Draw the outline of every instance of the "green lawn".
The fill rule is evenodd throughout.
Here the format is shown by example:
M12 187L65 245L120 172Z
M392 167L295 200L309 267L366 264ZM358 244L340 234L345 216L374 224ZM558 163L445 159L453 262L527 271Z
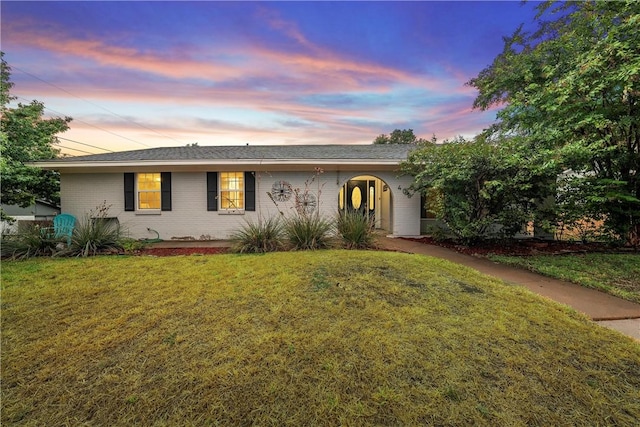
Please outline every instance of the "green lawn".
M103 257L84 259L45 259L2 263L2 425L101 425L116 426L221 425L326 426L345 425L528 425L551 426L636 425L640 415L640 344L614 331L599 327L574 311L461 266L424 256L386 252L329 250L312 252L174 257Z
M519 257L515 256L499 256L495 255L488 257L495 261L525 268L538 273L552 277L573 282L588 287L594 288L634 302L640 303L640 254L615 254L591 253L589 254L554 255L546 255Z

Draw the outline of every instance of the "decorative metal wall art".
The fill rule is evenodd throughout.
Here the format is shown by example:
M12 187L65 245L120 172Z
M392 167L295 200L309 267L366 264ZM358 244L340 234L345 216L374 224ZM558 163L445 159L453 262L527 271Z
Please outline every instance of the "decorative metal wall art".
M307 192L296 195L296 207L298 211L308 215L312 214L315 210L317 206L317 200L315 195Z
M292 189L291 184L285 181L276 181L272 186L271 194L274 200L279 202L283 202L288 201L291 197L292 193Z

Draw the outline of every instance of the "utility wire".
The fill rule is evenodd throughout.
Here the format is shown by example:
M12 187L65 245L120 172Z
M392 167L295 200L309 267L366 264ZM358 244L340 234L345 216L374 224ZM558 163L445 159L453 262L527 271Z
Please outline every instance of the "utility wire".
M108 149L81 142L62 137L56 136L57 139L60 139L77 144L100 150L106 151L113 154L113 151ZM96 154L82 150L61 146L63 145L58 144L58 146L63 148L77 151L88 154ZM45 109L47 109L58 114L64 115L64 114L55 110L49 108L45 106ZM19 96L15 96L15 98L23 100L27 102L32 102L24 98ZM86 124L93 126L87 123Z
M56 88L68 94L89 104L108 112L113 115L118 117L126 121L134 124L140 127L153 132L165 138L171 139L183 145L184 143L172 137L163 134L153 129L138 123L116 113L106 108L87 100L77 96L63 88L42 79L32 74L12 65L11 68L15 69L36 79L47 84ZM148 147L150 146L140 143Z
M66 138L58 136L56 138L85 146L97 149L106 151L110 153L114 153L114 151L107 149L88 144L80 142ZM92 154L96 154L94 153L89 153Z
M74 121L82 123L105 132L109 133L113 135L135 143L146 147L150 147L145 144L124 136L92 124L79 119L73 118ZM50 111L61 115L66 116L64 113L55 110L49 107L44 106L45 109ZM32 102L25 98L18 96L15 97L22 100L28 102Z
M91 155L96 153L93 153L86 151L69 147L63 146L58 144L58 147L64 148L68 150L78 151L79 152Z

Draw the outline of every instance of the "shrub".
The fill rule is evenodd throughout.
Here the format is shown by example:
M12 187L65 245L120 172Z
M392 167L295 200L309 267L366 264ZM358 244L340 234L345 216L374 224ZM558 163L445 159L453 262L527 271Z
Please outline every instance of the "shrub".
M130 238L121 238L119 242L121 246L125 253L130 254L134 254L142 250L146 247L147 243L143 241Z
M64 240L50 237L42 233L42 229L39 224L29 223L24 224L20 224L16 234L11 234L3 235L0 251L2 258L23 259L39 256L50 256L56 252L58 245L62 245Z
M282 223L278 217L270 218L265 220L261 219L257 222L247 221L243 227L232 234L231 239L233 243L232 251L240 253L263 253L276 251L283 248L283 228Z
M345 246L349 249L363 249L371 247L374 241L373 222L367 215L356 211L349 210L345 211L340 211L337 216L336 223L337 231L341 238Z
M402 171L414 177L414 182L402 191L410 196L416 193L427 195L427 200L434 199L431 206L427 207L463 244L471 245L486 239L511 237L518 233L532 220L541 221L548 213L542 207L544 201L554 194L558 170L554 162L547 159L543 153L530 153L518 145L519 139L513 138L496 141L488 141L480 137L468 142L461 137L452 141L446 141L442 144L428 143L411 152L401 166Z
M317 215L301 215L299 214L286 219L284 225L284 233L287 240L293 249L297 250L318 249L329 247L330 235L333 226L332 222Z

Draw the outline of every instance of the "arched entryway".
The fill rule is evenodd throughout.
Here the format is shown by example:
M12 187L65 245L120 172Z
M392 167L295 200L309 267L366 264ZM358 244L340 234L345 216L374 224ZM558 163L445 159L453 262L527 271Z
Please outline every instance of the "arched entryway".
M360 175L352 178L345 182L339 191L338 200L338 207L340 211L349 210L356 211L369 216L372 220L376 229L392 232L392 196L390 188L383 180L371 175Z

